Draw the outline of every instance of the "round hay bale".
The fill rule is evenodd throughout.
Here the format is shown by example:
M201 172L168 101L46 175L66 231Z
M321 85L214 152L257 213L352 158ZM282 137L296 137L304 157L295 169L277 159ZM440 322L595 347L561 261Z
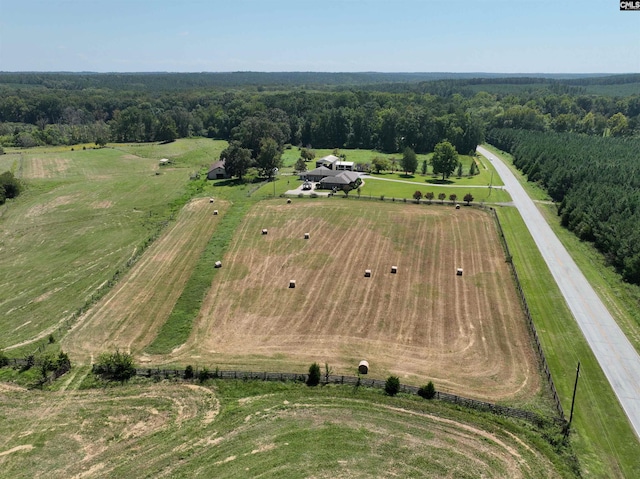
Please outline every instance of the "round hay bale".
M458 276L462 276L463 274L463 270L462 268L458 268L456 272L457 277Z
M296 286L296 281L294 280L290 280L289 283L289 288L295 288Z
M262 235L266 235L268 234L268 230L266 229L262 229Z
M304 233L304 239L310 239L310 233Z
M217 268L221 268L222 264L221 261L216 261L214 267Z
M210 198L209 201L209 203L214 203L214 198Z
M287 199L287 204L291 204L291 199Z
M391 268L391 272L392 274L396 274L397 272L397 266L392 266Z
M214 210L213 213L213 215L218 215L218 210Z
M369 365L368 361L364 360L363 360L359 362L358 370L359 374L368 374L369 366Z
M367 277L371 277L371 271L372 270L369 269L365 270L365 272L364 276Z

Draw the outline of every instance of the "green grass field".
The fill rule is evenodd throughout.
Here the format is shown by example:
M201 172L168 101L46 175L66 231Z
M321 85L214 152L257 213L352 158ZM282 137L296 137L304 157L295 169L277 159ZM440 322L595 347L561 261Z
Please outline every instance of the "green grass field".
M166 145L120 145L116 148L67 151L37 149L2 156L4 162L12 166L26 185L25 191L15 200L1 207L2 229L0 233L0 270L7 272L0 279L0 313L5 328L0 340L0 348L46 336L68 322L79 309L90 305L109 282L127 266L158 233L173 212L171 206L181 207L190 195L190 173L199 169L208 162L207 158L218 156L225 143L208 140L185 140ZM158 160L173 153L174 163L171 167L158 167Z
M402 403L400 417L383 413L394 406L373 392L345 399L324 391L318 398L289 385L263 386L216 384L220 395L216 400L210 390L149 390L147 385L131 385L115 390L66 393L64 384L82 382L79 371L56 385L58 392L16 393L0 385L0 414L5 441L0 450L0 477L73 476L82 464L96 476L132 475L138 459L149 463L149 477L168 471L184 478L213 470L221 477L240 477L259 469L284 473L283 477L335 477L343 472L349 477L364 477L374 470L389 470L403 477L446 476L463 477L479 463L461 451L468 443L468 428L440 440L427 429L439 427L420 415L428 426L415 425L416 414L427 413L455 419L495 435L518 453L528 468L522 468L509 459L490 459L496 452L482 451L485 477L535 477L572 476L563 465L547 470L547 463L565 464L525 427L505 426L467 412L448 412ZM195 138L166 144L114 145L100 150L64 147L11 150L0 158L0 171L11 170L27 184L23 195L0 208L0 304L3 329L0 347L18 346L5 352L18 357L33 350L33 341L44 341L52 331L58 340L80 310L94 304L157 236L167 222L192 195L212 195L242 206L292 189L298 178L287 175L300 152L295 148L286 151L283 172L274 183L252 183L189 181L189 177L217 160L226 143ZM567 416L578 359L582 365L571 444L579 459L582 477L640 477L639 444L602 373L580 333L516 210L505 206L498 211ZM638 350L640 346L639 289L620 282L590 246L579 242L557 224L552 204L540 206L547 218ZM432 185L418 173L409 179L396 172L379 176L410 182L395 183L373 178L362 188L361 195L411 200L415 189L448 195L472 193L476 202L509 203L509 194L499 189L454 187L476 182L479 187L491 182L491 170L482 170L475 178L451 178L453 186ZM199 294L210 284L211 274L193 274L182 301ZM375 151L346 151L348 161L370 161ZM211 243L205 254L220 254L231 231ZM546 193L533 185L526 185L535 200L548 201ZM171 347L172 328L162 335L168 342L156 344L162 351ZM215 409L218 399L222 405L215 423L203 411ZM171 158L173 165L158 167L159 158ZM179 416L184 409L198 411L186 419ZM270 417L270 411L286 410L282 416ZM332 152L318 149L317 158ZM513 434L532 450L511 439ZM369 416L374 427L363 426ZM133 449L136 462L127 457ZM3 373L0 379L14 380Z
M569 416L577 362L581 361L581 377L578 389L571 440L579 459L584 476L601 478L616 477L640 477L640 462L638 442L617 399L565 303L557 286L517 210L506 207L497 210L533 318L566 415Z
M125 386L100 387L83 368L60 380L57 392L0 388L3 443L0 453L0 478L63 477L216 477L225 478L382 477L530 478L573 477L572 462L563 448L554 449L544 437L549 431L537 430L530 425L402 394L393 398L384 395L383 391L347 386L330 386L310 388L300 383L267 383L256 381L209 381L204 384L142 381L138 379Z

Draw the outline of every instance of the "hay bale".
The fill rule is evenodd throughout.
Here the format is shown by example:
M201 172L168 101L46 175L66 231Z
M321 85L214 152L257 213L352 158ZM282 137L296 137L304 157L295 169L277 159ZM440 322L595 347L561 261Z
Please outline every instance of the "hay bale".
M287 204L291 204L291 199L287 199Z
M368 374L369 367L369 363L365 360L361 360L359 364L358 369L359 374Z
M310 233L304 233L304 239L310 239Z
M214 198L210 198L209 201L209 203L214 203Z
M296 286L296 281L294 280L290 280L289 283L289 288L295 288Z
M213 215L218 215L218 210L214 210L213 213Z
M391 268L391 272L392 274L396 274L397 272L397 266L392 266Z
M458 268L456 272L457 277L458 276L462 276L463 274L463 270L462 268Z
M367 277L371 277L371 271L372 270L369 269L365 270L365 272L364 276Z
M266 235L268 234L268 230L266 229L262 229L262 235Z
M458 209L460 209L460 205L458 204L456 204L455 208Z
M214 267L217 268L221 268L222 264L221 261L216 261Z

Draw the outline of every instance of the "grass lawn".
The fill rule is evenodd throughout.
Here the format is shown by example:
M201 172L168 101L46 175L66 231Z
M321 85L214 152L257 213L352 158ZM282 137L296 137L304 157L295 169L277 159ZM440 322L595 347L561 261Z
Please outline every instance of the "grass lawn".
M578 388L571 441L581 464L581 469L585 477L607 478L612 477L640 477L640 447L624 413L585 339L567 307L557 286L517 210L513 208L498 208L498 213L533 318L566 415L569 415L577 362L581 361L581 376Z

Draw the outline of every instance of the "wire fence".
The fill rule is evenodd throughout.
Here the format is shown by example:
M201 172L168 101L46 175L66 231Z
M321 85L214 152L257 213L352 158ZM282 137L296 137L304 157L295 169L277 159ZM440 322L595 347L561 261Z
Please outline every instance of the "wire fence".
M493 207L487 207L492 213L496 222L503 247L505 251L510 268L515 281L516 286L531 333L536 347L543 371L547 379L557 412L562 420L566 420L561 402L554 383L537 331L531 316L526 297L522 288L515 265L513 263L511 254L497 213Z
M308 374L277 372L260 372L229 370L193 370L193 377L187 377L184 369L169 369L139 368L135 370L137 376L160 379L202 380L209 379L278 381L283 382L289 381L306 383L308 379ZM539 426L549 423L564 427L567 422L561 417L551 417L520 409L464 397L448 393L436 391L433 399L459 405L464 407L487 412L502 416L522 419ZM385 389L387 381L360 376L333 375L322 375L321 384L332 384L349 385L355 387L366 387L380 389ZM420 387L400 384L399 392L418 395Z

